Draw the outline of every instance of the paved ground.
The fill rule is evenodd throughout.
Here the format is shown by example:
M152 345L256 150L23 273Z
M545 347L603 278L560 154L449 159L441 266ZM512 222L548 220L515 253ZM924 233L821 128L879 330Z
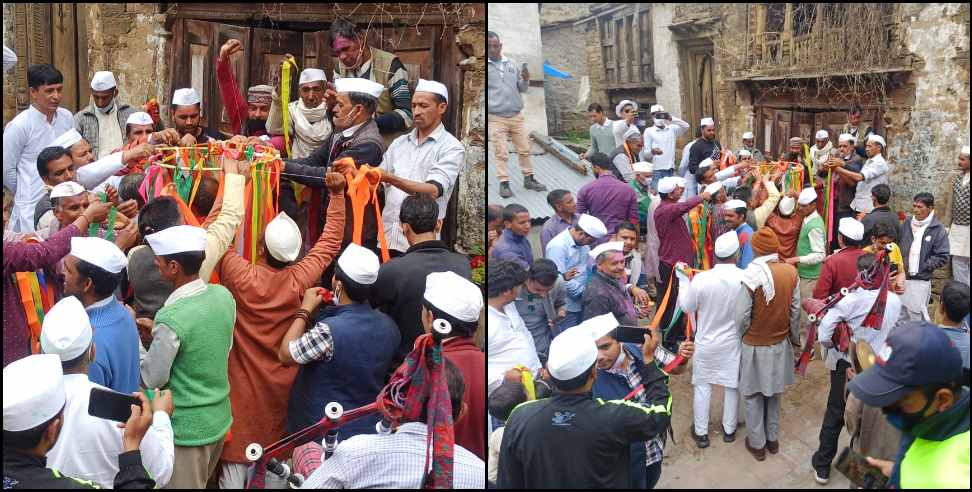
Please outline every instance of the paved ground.
M809 366L806 377L796 376L796 383L786 388L781 407L780 452L776 455L768 453L765 461L757 462L745 448L746 426L741 424L736 433L736 440L732 443L723 443L722 416L723 391L721 387L714 387L710 412L709 434L710 446L705 449L698 449L689 433L692 417L692 391L690 370L684 374L672 377L673 407L673 428L677 444L668 443L661 476L656 488L760 488L795 489L808 488L849 489L849 482L837 469L832 469L830 484L821 487L814 480L810 465L811 456L818 446L818 436L829 388L829 372L820 360L813 360ZM839 443L839 450L848 444L849 438L843 430ZM739 413L740 422L746 419L742 407Z

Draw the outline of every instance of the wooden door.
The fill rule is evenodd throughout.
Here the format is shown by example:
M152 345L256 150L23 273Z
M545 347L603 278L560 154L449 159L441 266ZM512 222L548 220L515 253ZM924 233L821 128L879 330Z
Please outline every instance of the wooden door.
M330 53L331 53L328 43L328 30L308 32L302 33L303 45L303 56L301 69L310 68L318 68L324 71L328 80L331 81L333 72Z
M90 92L90 80L87 75L87 68L81 72L78 53L77 4L64 3L46 5L51 9L50 19L51 23L50 31L52 52L51 62L63 75L64 81L61 106L75 113L87 105ZM110 67L94 67L98 70L110 70Z
M249 58L250 66L249 70L251 82L268 84L277 77L274 73L279 71L279 65L286 54L291 54L300 62L303 58L303 36L299 32L256 28L252 28L253 43L253 56ZM298 99L299 73L304 67L300 67L297 71L291 74L291 93L290 102Z
M216 40L214 44L215 56L218 57L220 49L224 43L231 39L235 39L241 42L243 49L231 56L229 62L239 89L242 93L244 98L249 87L263 82L250 83L250 75L248 69L248 59L251 49L250 28L236 26L224 24L215 25L216 33ZM217 126L220 131L230 134L236 134L240 132L241 128L232 128L226 108L222 103L222 99L217 81L214 95L219 102L218 108L213 114L218 114ZM215 69L212 76L215 77Z
M172 85L168 94L170 125L171 123L171 99L176 89L192 87L201 97L201 124L208 127L210 122L218 122L221 103L220 104L214 76L215 72L214 60L219 48L214 47L214 23L192 20L184 20L174 25L173 37L176 42L173 50L174 62Z

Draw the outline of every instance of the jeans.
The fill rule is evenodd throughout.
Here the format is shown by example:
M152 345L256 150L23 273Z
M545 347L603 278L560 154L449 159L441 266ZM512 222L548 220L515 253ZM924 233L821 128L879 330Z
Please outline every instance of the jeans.
M838 360L836 368L830 375L830 390L823 421L819 435L819 447L812 457L812 463L815 469L824 469L829 470L832 461L837 454L838 440L844 422L846 370L850 365L847 361Z
M674 172L674 169L665 169L663 170L654 170L652 174L651 188L652 192L657 193L657 187L658 183L662 178L667 177L673 176Z

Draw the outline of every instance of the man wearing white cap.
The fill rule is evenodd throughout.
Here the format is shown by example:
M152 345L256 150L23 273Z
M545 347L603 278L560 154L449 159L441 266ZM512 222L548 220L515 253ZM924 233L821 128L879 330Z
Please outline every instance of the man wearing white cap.
M244 98L237 83L235 74L230 63L230 56L243 51L243 47L240 41L236 39L228 39L221 47L216 63L216 79L219 87L221 101L229 120L232 133L252 137L260 137L260 141L267 142L279 150L282 156L287 156L283 136L269 137L267 130L267 121L271 106L273 88L268 85L260 84L249 87Z
M751 243L751 239L754 233L753 228L746 222L747 210L746 204L742 200L735 199L725 202L722 209L724 218L728 228L737 234L740 245L740 252L737 266L741 269L745 269L753 259L753 253Z
M327 79L324 71L316 68L306 68L300 72L298 80L298 99L288 103L290 145L290 159L299 159L307 157L323 145L332 133L333 129L324 95L327 88ZM282 105L280 101L280 78L272 92L269 112L266 122L266 130L275 135L283 135ZM289 63L286 56L281 64Z
M383 222L389 249L403 254L408 248L408 244L401 230L398 216L401 204L406 196L421 193L429 194L437 201L439 209L439 219L444 218L448 202L465 161L465 146L444 128L441 120L448 107L448 91L443 83L420 79L412 99L412 112L414 116L414 130L395 139L385 153L381 166L383 170L382 180L385 184L385 204L382 211Z
M900 244L901 254L905 262L906 270L905 291L902 297L905 318L913 320L922 319L929 322L928 304L931 294L931 280L935 270L948 264L949 256L949 238L944 226L934 213L934 196L926 191L914 195L911 215L906 218L900 229Z
M52 144L63 147L70 152L74 166L78 184L79 183L89 190L97 190L110 183L117 183L118 180L110 180L112 176L124 168L126 162L138 160L150 156L154 151L154 146L147 143L138 145L123 151L112 152L100 159L96 159L91 146L76 130L70 129L55 140Z
M283 437L291 384L297 374L297 367L286 367L268 347L279 347L305 292L317 283L325 269L330 265L338 253L345 220L343 199L345 180L340 174L332 173L327 176L329 189L335 198L329 206L327 226L307 255L298 261L302 240L299 226L283 211L266 225L262 244L265 260L252 264L232 249L226 252L215 267L221 284L233 292L237 305L237 314L233 334L234 340L228 363L234 439L225 444L222 453L224 465L221 480L223 487L242 488L246 467L251 464L245 457L245 446L251 442L274 441Z
M831 173L834 213L830 234L831 238L830 250L838 249L836 229L836 223L845 217L854 217L857 213L850 207L856 196L857 180L850 178L851 174L839 170L841 168L854 174L860 174L864 161L855 149L855 137L847 133L843 133L838 138L838 156L831 158L826 165L818 167L818 177L825 181L829 172Z
M625 325L638 325L638 318L646 314L650 303L647 293L630 280L624 283L626 278L623 245L622 241L611 241L598 246L590 254L595 263L595 269L582 297L583 319L587 319L607 313L612 313ZM632 297L637 300L638 306L633 302Z
M59 146L51 146L42 150L37 159L37 170L44 183L45 194L38 202L35 208L34 221L35 230L41 230L48 226L53 217L50 196L51 190L58 184L75 180L75 171L70 154L67 150Z
M742 136L742 146L741 150L745 150L750 153L752 159L758 163L765 160L763 153L758 149L756 148L755 143L754 135L751 131L747 131Z
M970 203L970 164L969 145L964 145L961 150L958 159L958 168L959 172L952 181L951 210L952 223L949 229L949 247L952 260L953 279L963 283L968 287L970 280L969 266L970 262L969 221Z
M516 407L507 421L501 447L498 480L498 488L627 488L631 486L630 445L647 441L664 432L671 422L671 396L663 382L667 376L655 362L655 350L662 335L656 327L646 336L642 349L644 369L640 375L646 392L642 403L616 400L593 400L591 390L598 375L597 363L598 351L595 341L617 326L617 320L594 318L559 335L553 340L547 370L555 389L552 397L525 403Z
M652 185L653 177L653 167L651 163L641 162L634 164L635 179L630 182L631 187L635 190L638 201L639 227L633 232L642 239L645 245L640 271L647 276L647 280L658 279L658 249L659 245L657 232L654 221L654 212L661 202L660 197L653 191L657 188ZM638 282L637 277L634 282Z
M14 194L14 205L8 227L15 232L33 232L35 206L44 193L42 182L37 172L36 159L40 152L54 141L56 137L73 128L74 122L70 111L60 107L63 87L63 77L60 71L50 64L38 64L27 67L27 81L31 103L29 108L21 112L4 127L3 138L3 186Z
M580 323L583 311L582 296L587 284L587 273L588 255L592 245L596 244L599 239L607 236L608 232L603 223L595 217L587 214L583 214L578 218L577 225L571 226L553 238L547 245L545 256L556 264L558 270L563 277L567 300L566 307L567 315L558 326L558 332Z
M334 55L332 62L334 80L347 77L367 79L382 85L383 89L379 97L375 120L384 139L387 147L394 139L408 131L412 125L411 101L412 96L408 83L409 76L406 67L398 57L391 53L369 46L366 30L344 19L338 19L329 27L330 39L330 46Z
M827 130L822 129L815 132L815 145L810 148L810 155L816 169L818 169L828 161L834 152L834 145L830 139Z
M673 116L659 104L651 105L650 111L653 121L653 125L645 129L643 136L644 156L652 163L654 172L652 179L652 189L657 189L657 183L661 178L674 175L675 140L689 128L689 124L677 117Z
M198 143L205 143L211 140L221 140L225 138L220 132L208 127L201 126L201 97L194 87L176 89L171 100L172 114L172 121L180 139L179 144L183 146L192 146Z
M303 302L288 330L278 346L277 358L284 365L300 365L290 393L286 414L286 435L295 432L319 421L324 415L324 406L334 400L348 410L370 404L384 385L385 379L400 342L400 334L392 318L370 306L371 293L378 277L379 259L375 253L355 244L350 244L337 260L333 284L335 305L326 305L314 319L314 323L307 322L323 301L320 289L310 289L303 295ZM341 427L343 436L373 433L380 416L375 414ZM267 429L253 428L254 439Z
M59 440L63 423L66 403L65 387L60 356L51 354L29 356L5 366L3 370L3 415L4 449L3 463L4 485L9 488L65 489L96 488L95 483L66 476L51 468L46 468L46 454ZM156 483L143 467L139 445L154 420L149 404L144 395L140 394L141 408L136 408L126 423L122 438L122 453L117 456L119 468L113 484L115 488L155 488Z
M695 346L692 382L694 389L693 406L694 424L692 436L699 448L709 447L708 426L709 406L713 384L724 387L723 429L725 442L733 442L735 438L739 395L737 391L741 345L739 334L746 326L752 305L752 299L745 287L743 271L736 267L740 249L739 238L733 230L720 235L716 240L714 247L715 264L712 269L698 273L690 281L685 274L675 269L680 282L678 303L685 313L695 313Z
M864 144L874 131L871 125L865 122L862 125L862 109L858 104L854 104L847 112L847 123L842 127L841 134L848 134L855 139L857 146L854 151L862 158L866 156Z
M800 192L796 190L790 190L780 201L776 209L769 216L764 225L774 230L780 243L780 262L796 256L797 243L799 238L804 216L797 208L797 201ZM813 189L809 187L804 189Z
M95 237L76 237L72 239L71 253L64 259L64 295L77 297L85 308L94 332L94 340L98 348L97 357L89 367L88 375L92 382L100 384L122 393L129 393L139 389L139 335L132 315L113 295L121 280L121 272L127 265L126 257L119 248L109 241Z
M316 241L323 217L320 212L330 199L324 190L324 177L334 162L346 157L352 159L356 168L366 164L377 168L382 162L385 146L373 116L383 87L376 82L359 78L341 78L334 83L337 93L335 105L331 111L335 129L322 145L308 157L296 160L285 160L284 176L298 183L311 187L314 192L309 204L308 233L307 240ZM362 245L377 252L378 248L377 221L373 203L369 202L365 207L362 238ZM353 241L354 220L346 220L343 246ZM352 217L351 197L345 195L346 217ZM351 169L338 164L333 170L343 174ZM326 278L330 275L330 269L324 273Z
M88 371L102 345L94 343L88 314L80 301L74 296L62 298L45 316L40 342L43 353L59 356L64 374L63 381L66 396L61 433L57 442L47 454L47 466L69 476L91 481L105 488L111 488L119 468L115 457L123 452L122 445L123 432L114 422L88 414L91 390L95 388L107 389L103 386L88 379ZM163 487L171 478L174 452L173 433L170 418L173 408L171 390L160 391L156 390L152 403L152 425L140 445L146 470Z
M174 472L167 488L203 488L216 467L226 435L232 423L227 366L236 315L236 303L232 294L224 286L206 283L198 276L207 247L206 229L181 224L148 235L144 238L155 255L155 262L163 279L173 283L175 289L155 316L151 328L153 339L141 363L141 378L145 387L172 389L175 408L172 420L176 446Z
M854 218L847 217L840 220L838 224L838 242L841 249L826 258L823 263L817 283L813 290L813 298L822 299L839 292L841 288L851 286L857 278L856 259L865 253L862 248L865 244L863 224Z
M826 239L823 220L817 212L816 205L818 197L816 191L808 186L801 191L798 199L799 207L797 214L803 217L798 239L796 245L795 255L781 260L795 266L800 280L800 293L801 299L808 299L813 297L812 293L820 275L822 264L826 256ZM806 326L806 319L807 313L801 309L801 327Z
M386 313L395 321L402 335L395 362L401 363L414 346L414 341L423 333L421 315L422 295L426 287L425 278L432 272L452 271L467 279L471 279L471 270L468 257L450 251L446 244L437 238L443 222L438 218L439 212L437 202L427 195L421 194L405 197L399 216L403 233L410 246L404 255L393 258L382 265L372 300L372 305Z
M463 400L467 408L465 417L454 424L456 443L485 461L487 447L486 436L481 430L486 427L486 355L476 345L473 337L479 326L480 315L483 309L482 290L469 280L450 271L430 273L426 278L421 314L424 331L437 336L433 329L443 321L448 322L451 332L443 336L443 355L461 371L464 380L465 388Z
M715 161L719 160L722 147L716 137L716 131L714 119L710 117L706 117L700 121L701 133L701 139L694 144L691 149L688 164L689 170L697 179L699 176L698 167L705 159L710 158Z
M624 141L621 145L617 147L608 155L611 159L615 167L621 174L623 181L629 182L633 179L634 175L632 167L634 162L638 162L643 146L642 136L638 128L632 126L627 129L623 135Z
M113 150L122 146L124 139L122 131L129 116L138 110L118 98L118 90L114 74L110 71L97 71L91 80L91 103L86 107L74 115L75 126L83 137L91 144L93 153L98 160L106 156Z
M636 119L638 115L639 106L637 102L625 99L619 102L615 107L615 114L620 118L612 122L612 129L615 139L615 148L622 145L626 139L625 133L632 129L638 131Z
M888 184L888 176L890 172L889 164L882 155L886 147L884 138L876 134L872 134L868 137L865 149L867 159L859 172L854 172L841 165L832 165L831 169L843 177L856 183L856 191L850 206L857 213L869 213L873 208L871 197L871 189L878 184Z
M45 227L36 231L38 238L47 239L76 220L96 197L85 190L80 184L70 181L59 184L52 189L50 199L52 206L52 220L47 221ZM116 213L114 227L114 241L121 247L128 248L132 246L137 239L134 221L121 213ZM104 222L97 227L97 235L102 238L109 234L108 223Z
M509 158L506 140L511 139L516 150L518 164L523 175L523 187L528 190L546 191L546 187L536 181L531 161L531 145L522 111L523 107L522 94L528 91L530 77L526 63L521 64L502 55L502 45L498 35L490 30L487 34L487 63L488 117L487 122L488 136L494 155L500 189L499 193L502 198L509 198L514 195L510 188L507 162ZM615 132L615 142L610 149L621 145L622 136ZM622 123L624 127L621 132L627 128L626 123Z

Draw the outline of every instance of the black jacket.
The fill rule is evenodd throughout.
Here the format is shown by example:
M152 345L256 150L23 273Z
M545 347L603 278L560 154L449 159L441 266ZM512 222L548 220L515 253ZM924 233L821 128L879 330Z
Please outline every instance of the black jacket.
M84 489L101 488L97 483L65 476L56 470L46 467L46 458L40 458L15 451L4 449L3 462L3 489ZM140 451L135 450L118 455L119 471L114 480L114 488L135 489L155 489L156 483L147 473L142 463Z
M949 239L944 227L937 217L933 217L931 222L924 231L922 238L918 238L920 250L919 263L919 272L913 275L909 272L906 278L910 280L931 280L934 270L947 264L949 260ZM906 269L908 269L910 250L915 240L911 226L912 217L910 215L901 226L901 238L899 244Z
M380 267L373 295L374 307L380 308L396 322L402 335L401 341L396 360L401 361L412 349L415 339L425 331L421 321L421 309L425 291L426 277L429 273L451 271L471 281L471 268L465 256L449 251L443 241L426 241L410 247L404 255L391 260Z
M870 241L873 227L879 223L884 223L890 225L895 234L896 242L902 238L901 231L902 227L898 218L897 214L890 210L889 206L883 206L874 209L863 218L862 222L865 230L864 237L865 241Z
M643 405L616 400L606 401L593 399L590 393L582 395L569 395L557 392L549 398L527 402L515 408L507 422L502 441L498 474L498 488L549 488L624 489L630 486L629 456L631 443L645 441L665 431L669 424L671 412L671 397L665 384L652 384L666 376L655 364L649 364L643 379L649 404Z

